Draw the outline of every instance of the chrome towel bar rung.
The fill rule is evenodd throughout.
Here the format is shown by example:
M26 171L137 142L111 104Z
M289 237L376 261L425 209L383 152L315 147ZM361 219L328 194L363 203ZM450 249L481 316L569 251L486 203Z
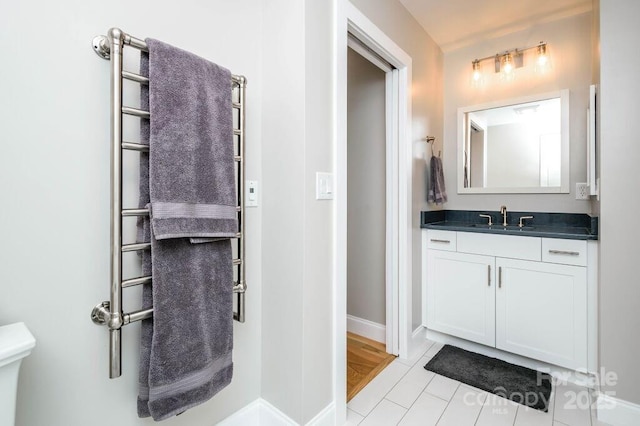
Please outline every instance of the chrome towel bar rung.
M124 288L131 287L139 285L147 284L151 284L152 282L152 276L142 276L144 277L132 278L134 279L123 280L121 285L123 289Z
M148 284L152 284L152 276L143 276L141 277L133 278L131 279L123 280L121 285L123 289L124 288L132 287L140 285ZM233 287L233 291L237 293L238 292L244 292L246 285L245 283L239 284L234 281Z
M140 321L144 319L152 318L153 314L153 309L151 308L149 309L145 309L123 314L123 325L129 324L133 322Z
M122 70L122 77L125 79L139 83L144 85L148 85L149 84L149 80L148 78L138 74Z
M121 109L123 114L131 115L134 116L142 118L150 118L150 112L136 108L129 107L125 106L124 105Z
M149 152L149 145L145 144L134 143L128 142L123 142L121 145L122 149L131 150L142 152Z
M123 252L127 252L143 250L149 249L151 247L151 243L136 243L132 244L123 245L120 250Z
M144 216L148 216L149 214L149 209L123 209L121 213L123 217L131 217Z

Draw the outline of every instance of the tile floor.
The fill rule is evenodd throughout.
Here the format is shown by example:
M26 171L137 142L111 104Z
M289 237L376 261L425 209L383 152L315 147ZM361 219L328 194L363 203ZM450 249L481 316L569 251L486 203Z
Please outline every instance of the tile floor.
M549 411L546 413L520 405L508 400L425 370L423 366L440 350L442 344L429 342L424 352L410 360L396 359L348 403L347 426L376 426L408 425L471 426L606 426L597 420L589 407L592 405L589 390L570 384L558 383L554 384Z

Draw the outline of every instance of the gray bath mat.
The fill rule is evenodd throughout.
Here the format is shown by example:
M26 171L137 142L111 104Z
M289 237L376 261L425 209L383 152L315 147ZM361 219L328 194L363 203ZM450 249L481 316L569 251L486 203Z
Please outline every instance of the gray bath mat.
M508 363L504 361L471 352L450 345L446 345L423 367L428 370L485 391L489 392L535 409L547 412L552 388L552 380L549 374Z

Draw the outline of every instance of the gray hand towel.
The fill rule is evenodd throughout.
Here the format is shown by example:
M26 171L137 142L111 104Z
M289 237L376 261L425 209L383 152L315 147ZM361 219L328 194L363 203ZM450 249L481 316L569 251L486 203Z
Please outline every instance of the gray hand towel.
M140 155L140 206L150 205L152 218L138 221L138 241L151 241L151 251L142 253L143 274L153 274L153 283L143 288L143 308L154 306L153 318L142 322L138 407L138 416L162 420L180 413L209 399L230 383L233 371L232 356L233 335L232 312L232 256L230 239L219 238L234 236L237 231L231 98L231 76L229 71L194 55L148 38L149 54L142 54L141 73L150 77L149 88L141 90L141 108L151 110L151 120L141 122L141 140L150 144L150 153Z
M445 203L448 199L445 186L442 162L441 158L433 155L432 154L430 162L430 169L428 187L428 193L427 198L428 202L435 203L436 205Z

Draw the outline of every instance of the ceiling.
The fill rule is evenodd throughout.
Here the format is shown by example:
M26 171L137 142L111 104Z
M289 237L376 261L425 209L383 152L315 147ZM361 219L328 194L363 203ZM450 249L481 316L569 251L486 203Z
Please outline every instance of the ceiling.
M534 25L587 12L592 9L592 0L406 0L399 0L421 25L440 47L445 52L461 48L481 41L498 37L517 31L524 30Z

